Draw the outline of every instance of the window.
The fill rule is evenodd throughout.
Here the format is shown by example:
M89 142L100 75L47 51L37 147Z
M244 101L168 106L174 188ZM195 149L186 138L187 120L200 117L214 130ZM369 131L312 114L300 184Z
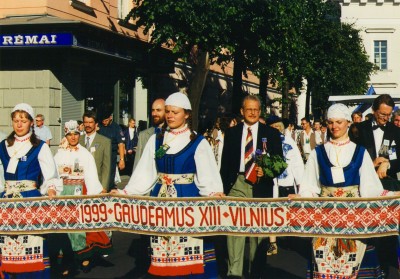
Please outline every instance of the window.
M380 70L387 70L387 41L374 41L374 63L378 66Z
M128 15L132 8L132 1L130 0L118 0L118 18L121 19L125 19L127 15Z

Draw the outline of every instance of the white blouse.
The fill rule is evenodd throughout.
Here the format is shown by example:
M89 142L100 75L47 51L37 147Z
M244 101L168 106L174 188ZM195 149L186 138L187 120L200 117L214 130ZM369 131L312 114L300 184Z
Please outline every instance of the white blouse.
M77 150L73 150L66 148L60 148L54 158L59 169L66 167L73 169L78 162L80 171L81 172L76 173L72 173L72 175L66 175L66 177L73 179L84 179L87 190L87 195L92 195L99 194L104 190L100 182L98 177L97 170L94 158L90 152L85 148L79 144L77 146ZM64 176L64 175L60 170L60 176ZM78 177L81 175L83 177Z
M47 144L43 144L38 154L38 159L41 170L43 177L43 183L40 187L40 191L42 195L47 195L48 189L53 188L59 194L62 190L62 186L60 183L56 166L53 156L49 147ZM8 167L6 171L11 172L16 170L16 167L20 158L26 155L32 147L31 142L26 138L30 137L31 133L30 133L22 137L15 137L16 139L12 146L6 146L7 152L11 158ZM4 192L4 182L5 184L4 174L0 176L0 192Z
M359 189L361 197L376 197L382 195L384 191L383 187L375 171L373 163L369 153L365 151L362 163L360 169L359 168L360 182ZM303 197L317 197L321 192L321 185L319 179L319 169L316 151L313 149L306 164L305 172L300 187L299 194ZM330 162L335 166L346 167L350 162L356 149L356 144L350 141L348 143L338 146L328 142L324 144ZM389 191L388 195L392 195L393 193Z
M140 195L144 195L150 192L157 182L158 176L155 159L156 139L157 135L153 134L149 139L144 149L142 156L130 178L130 179L124 190L119 190L121 194ZM199 190L201 196L208 196L216 192L223 192L223 186L213 152L207 140L203 139L199 144L196 149L194 157L197 171L194 176L194 181ZM190 140L190 130L185 131L185 132L175 135L171 133L165 132L163 143L170 146L166 153L169 154L176 154L189 144Z

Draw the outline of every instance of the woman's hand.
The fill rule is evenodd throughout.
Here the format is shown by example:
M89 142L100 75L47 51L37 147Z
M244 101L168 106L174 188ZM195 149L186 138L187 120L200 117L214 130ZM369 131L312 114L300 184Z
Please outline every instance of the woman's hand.
M110 194L118 195L121 193L116 189L114 189L110 191Z
M374 165L375 168L379 166L384 162L389 162L388 159L387 159L383 157L378 157L373 161Z
M226 195L222 192L217 192L215 193L214 193L210 196L217 197L225 197Z
M288 200L291 200L296 198L300 198L301 196L298 194L289 194L288 196Z
M379 178L382 179L386 177L387 175L387 171L390 165L389 161L384 161L382 162L381 162L376 172L377 172Z
M49 198L55 197L57 193L56 194L56 190L52 189L49 189L47 193Z

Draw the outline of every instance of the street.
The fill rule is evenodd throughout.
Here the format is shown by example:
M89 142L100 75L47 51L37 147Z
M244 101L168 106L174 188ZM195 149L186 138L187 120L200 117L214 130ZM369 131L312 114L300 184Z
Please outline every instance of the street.
M99 278L130 279L134 278L143 279L150 279L155 277L148 275L144 269L147 264L147 251L144 246L144 242L140 235L120 232L114 232L113 235L114 252L106 258L100 260L97 266L88 273L80 273L75 278ZM279 251L277 255L269 256L266 264L263 278L274 279L301 279L306 277L307 255L309 239L303 238L278 238ZM220 246L216 246L220 248L216 255L220 255L219 259L219 270L220 278L225 278L226 272L226 267L225 260L223 256L224 253ZM389 279L396 279L400 278L394 267L391 267ZM215 243L220 245L224 243L224 237L217 237ZM295 248L289 250L289 246Z

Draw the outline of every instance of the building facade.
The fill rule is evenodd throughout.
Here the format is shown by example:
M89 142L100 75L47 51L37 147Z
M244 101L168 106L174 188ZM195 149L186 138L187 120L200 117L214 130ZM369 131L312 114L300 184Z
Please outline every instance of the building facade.
M363 0L340 0L341 8L341 18L342 22L353 23L356 28L360 29L366 51L370 57L370 61L374 63L378 69L370 78L369 85L373 85L377 94L387 94L396 95L400 94L400 63L400 53L399 49L400 45L400 0L375 0L371 1Z
M134 31L130 22L124 24L123 20L132 8L133 1L123 0L0 0L0 114L0 129L7 133L11 131L10 113L15 104L22 102L30 103L37 113L42 113L46 117L45 125L49 126L53 134L52 149L56 148L60 140L63 124L70 119L80 120L85 109L95 109L102 106L112 106L114 113L114 118L117 123L125 123L130 116L148 122L149 108L153 99L157 97L165 97L179 89L182 76L190 75L190 70L185 64L179 63L169 50L160 48L150 50L149 39L141 30ZM222 96L231 89L231 68L227 67L223 70L214 65L206 85L203 96L210 111L210 117L217 114ZM244 91L258 93L258 80L251 75L244 82Z

